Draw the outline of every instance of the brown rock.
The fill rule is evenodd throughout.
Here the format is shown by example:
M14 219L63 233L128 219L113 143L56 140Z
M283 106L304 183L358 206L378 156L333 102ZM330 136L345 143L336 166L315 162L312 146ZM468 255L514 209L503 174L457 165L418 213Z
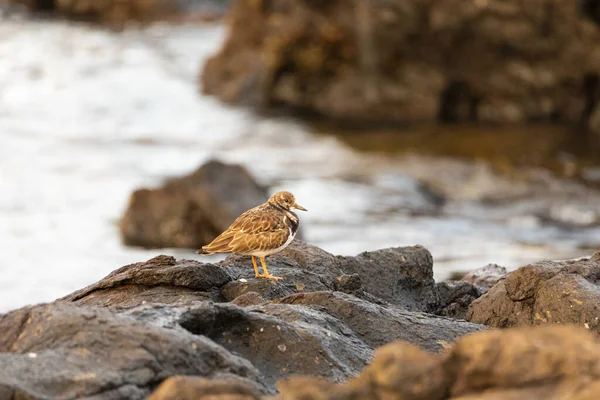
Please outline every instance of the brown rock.
M363 400L387 399L392 400L497 400L538 399L557 400L561 399L588 400L596 398L600 382L600 343L596 336L580 328L554 326L550 327L523 328L475 333L459 340L442 355L436 356L425 353L413 346L400 342L396 342L383 347L376 352L373 362L355 379L346 384L328 384L316 379L294 378L280 384L280 400L336 400L340 399Z
M593 331L600 333L599 309L600 305L600 288L597 283L600 276L600 262L594 258L580 260L557 262L542 262L520 268L508 274L489 290L487 294L474 301L469 308L466 319L472 322L498 327L549 324L553 323L581 325Z
M129 206L120 223L121 236L126 245L154 248L174 247L181 248L199 248L211 241L224 230L241 214L247 210L263 203L267 200L267 194L264 188L260 187L243 167L212 161L205 164L189 176L168 181L160 189L141 189L134 192L131 197Z
M209 380L204 378L188 376L177 376L166 379L153 393L147 400L260 400L260 395L250 386L234 380L224 381Z
M202 74L202 88L205 93L216 95L225 101L260 106L282 105L316 112L332 118L369 120L522 122L536 120L595 123L599 114L597 84L600 71L599 20L592 2L542 0L516 2L512 0L472 1L371 0L350 3L346 1L282 0L238 1L233 5L229 18L229 35L222 49L206 64Z

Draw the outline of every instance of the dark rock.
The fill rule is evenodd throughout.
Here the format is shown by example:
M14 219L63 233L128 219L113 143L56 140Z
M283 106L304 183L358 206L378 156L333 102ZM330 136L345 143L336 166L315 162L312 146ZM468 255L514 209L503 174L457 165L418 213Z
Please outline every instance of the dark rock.
M295 293L340 289L340 277L351 275L348 282L348 288L356 287L353 291L363 291L383 300L406 309L427 312L436 310L438 305L437 293L433 277L433 260L428 250L420 246L392 248L362 253L355 257L335 256L315 246L309 245L295 239L285 250L266 259L267 267L272 274L283 277L283 281L269 281L262 279L255 279L250 256L231 255L219 265L226 269L231 276L244 279L244 281L238 279L225 285L220 292L228 302L245 292L254 291L260 293L265 299L270 300L283 297ZM357 297L363 297L356 292Z
M280 394L278 400L304 400L308 399L329 400L347 399L376 400L380 399L425 400L474 400L541 399L556 400L565 398L581 400L595 400L600 384L600 344L595 336L580 328L552 326L554 327L521 328L499 331L482 332L466 336L450 347L445 354L437 356L426 353L416 347L401 342L397 342L384 346L376 352L372 363L354 380L345 384L328 383L318 379L303 377L293 378L279 384Z
M487 293L491 287L495 285L507 272L506 268L495 264L489 264L470 272L463 277L462 280L470 283L476 287L482 295Z
M168 181L160 189L139 189L132 194L128 208L120 223L121 234L125 244L150 248L174 247L179 248L199 248L211 241L224 230L241 214L247 210L263 203L267 200L267 191L255 182L246 169L235 165L229 165L216 161L210 161L190 175Z
M66 399L81 398L134 400L145 399L160 382L170 376L179 375L194 375L217 379L237 376L260 388L258 372L248 361L233 355L205 337L193 335L183 330L174 330L157 327L128 318L117 316L105 309L80 307L71 304L57 303L28 307L0 316L0 393L6 398L40 399L57 398Z
M166 379L147 400L261 400L260 394L247 384L233 380L225 381L219 381L196 377L188 376L179 376Z
M182 304L200 300L231 301L246 293L255 292L265 300L277 299L296 293L336 290L349 292L366 301L381 305L389 303L407 310L433 312L449 304L440 305L438 291L433 280L433 268L431 254L421 246L385 249L363 253L355 257L336 256L295 239L287 249L277 254L267 257L266 262L270 272L285 278L280 281L255 278L250 256L232 255L218 264L203 263L187 260L176 261L173 257L159 256L144 263L137 263L120 268L95 284L66 296L59 300L75 302L81 305L97 305L124 308L133 307L146 303Z
M323 309L330 315L344 322L362 340L374 349L397 339L401 339L431 351L439 351L462 335L482 330L483 326L447 318L438 317L428 314L401 310L397 308L381 306L364 301L353 296L339 292L312 292L293 295L274 301L279 304L305 305L318 309Z
M461 281L448 281L444 282L441 282L436 285L439 297L440 307L434 314L461 319L465 319L469 305L476 299L480 297L480 293L478 289L469 282Z
M511 0L469 1L374 0L357 3L357 7L348 7L347 1L281 0L239 1L233 4L229 18L229 35L221 50L205 64L202 76L202 90L229 102L261 106L282 105L339 119L375 121L440 121L444 122L477 121L504 123L539 121L585 122L598 131L600 111L597 90L600 31L596 14L591 18L582 11L581 1L557 2L553 0L515 2Z
M600 333L599 309L600 305L600 261L596 258L556 262L547 261L522 267L508 274L488 291L489 292L472 303L467 314L467 320L495 327L503 327L557 323L581 325L593 331Z
M325 377L334 381L344 381L358 374L371 357L372 348L359 339L354 332L341 321L323 312L306 307L283 304L269 304L242 308L228 304L215 304L204 302L192 307L178 318L180 326L192 333L208 337L234 353L250 360L261 371L264 382L269 386L274 386L277 380L295 374L307 374Z
M125 308L137 306L146 302L161 303L176 303L219 298L218 288L232 279L223 268L216 265L187 260L177 261L172 257L162 255L145 262L128 265L116 270L100 281L59 300L73 302L80 305L94 305Z
M433 275L433 260L429 251L421 246L383 249L372 252L364 252L354 257L338 257L341 269L347 274L359 274L363 288L370 293L385 300L408 310L430 311L434 310L438 302Z
M268 302L258 293L256 292L247 292L233 299L230 303L241 307L245 307L253 305L258 305L263 304Z
M350 275L343 275L337 278L333 281L332 286L334 290L339 291L346 293L352 293L357 291L361 289L362 285L360 277L358 274L354 274Z

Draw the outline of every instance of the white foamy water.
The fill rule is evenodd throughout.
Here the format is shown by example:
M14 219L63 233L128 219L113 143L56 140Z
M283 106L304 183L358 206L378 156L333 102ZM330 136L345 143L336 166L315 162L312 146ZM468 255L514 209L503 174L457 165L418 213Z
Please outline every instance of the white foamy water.
M410 212L422 202L418 193L395 168L392 160L358 154L332 137L312 135L303 124L289 120L261 118L239 108L228 108L213 98L199 95L196 79L201 62L216 51L224 37L224 29L217 25L168 27L159 25L143 30L131 29L121 34L64 22L0 20L0 244L0 311L54 299L92 283L124 264L146 260L159 254L172 254L179 258L201 259L190 250L145 250L121 246L117 224L132 191L142 186L158 186L165 177L187 174L212 157L245 165L261 183L291 190L310 212L301 215L306 240L334 253L349 255L388 246L423 244L431 250L436 261L436 277L443 278L451 269L467 270L493 262L512 267L542 258L582 255L573 249L580 238L557 230L498 223L458 216L418 216ZM600 238L598 230L586 232L586 238Z

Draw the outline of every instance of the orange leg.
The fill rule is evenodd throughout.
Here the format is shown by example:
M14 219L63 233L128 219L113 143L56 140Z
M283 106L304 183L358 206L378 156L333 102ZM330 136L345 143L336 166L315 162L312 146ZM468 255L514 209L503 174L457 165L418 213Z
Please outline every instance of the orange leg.
M264 274L260 277L271 279L279 280L283 279L282 277L278 277L276 276L270 275L267 269L264 259L264 257L260 257L261 265L262 265Z
M256 261L256 257L254 256L252 256L253 268L254 266L255 273L255 277L263 277L263 275L259 274L259 273Z

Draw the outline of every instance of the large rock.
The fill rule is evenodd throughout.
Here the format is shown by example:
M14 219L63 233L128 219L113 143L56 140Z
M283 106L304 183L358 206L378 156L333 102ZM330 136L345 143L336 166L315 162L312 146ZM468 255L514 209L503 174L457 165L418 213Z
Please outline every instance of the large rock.
M155 398L255 399L258 394L274 394L277 380L295 375L319 376L335 382L343 382L353 378L369 363L376 348L399 339L439 353L462 335L488 329L484 326L421 312L443 306L431 273L431 254L422 247L384 249L349 257L336 256L296 240L288 249L267 259L271 272L284 276L283 282L255 278L249 257L233 256L217 264L158 256L146 262L133 264L118 269L96 283L62 298L53 304L25 308L0 317L0 395L34 398L55 398L92 397L98 400L143 398L166 378L178 375L191 375L228 381L212 382L197 379L179 378L168 381L154 394Z
M556 400L560 399L587 400L595 399L600 388L600 344L596 336L580 328L554 326L550 327L525 328L477 333L461 339L443 355L431 355L403 342L395 342L377 350L372 363L354 380L346 384L334 384L307 377L293 378L280 384L279 400L314 400L354 399L369 400L385 399L420 400L472 400L541 399Z
M362 1L266 0L259 1L239 0L231 8L229 35L222 49L205 65L202 75L202 90L229 102L263 106L282 105L343 119L422 121L484 121L489 122L563 121L589 124L600 130L600 110L597 91L600 71L600 22L595 1L563 1L545 0L516 2L512 0L477 1L369 0Z
M177 260L169 256L158 256L146 262L128 265L116 270L100 281L60 299L83 305L106 306L116 308L129 308L146 303L183 303L201 300L232 301L253 292L252 304L281 298L297 293L307 293L321 291L338 291L352 294L361 299L374 304L389 305L410 311L435 312L446 316L463 317L455 308L464 309L477 295L477 291L469 284L464 282L465 287L449 290L444 283L436 285L433 279L433 262L430 252L421 246L391 248L362 253L354 257L333 255L315 246L295 240L284 251L265 258L269 271L284 278L281 282L255 278L250 256L232 255L217 264L206 263L190 260Z
M141 189L134 192L131 196L128 208L120 223L120 231L125 244L150 248L176 247L181 248L198 248L210 242L223 231L241 214L247 210L263 203L267 200L267 191L255 182L246 169L236 165L229 165L216 161L212 161L205 164L192 174L185 177L169 180L159 189Z
M366 293L407 310L434 312L440 304L433 276L433 260L429 251L421 246L391 248L362 253L354 257L335 256L316 247L295 240L287 249L266 259L269 272L286 278L277 284L268 281L251 279L254 275L249 257L233 255L229 257L221 264L233 276L245 279L245 282L237 280L226 285L221 291L227 300L232 300L239 295L249 291L261 293L266 299L273 299L296 293L326 290L349 290L361 297Z
M249 361L234 355L205 337L193 335L183 330L166 329L115 315L105 309L80 307L74 304L58 303L28 307L0 316L0 398L5 399L68 399L81 398L134 400L146 398L158 383L170 376L179 375L194 375L219 379L236 378L260 389L258 372Z
M504 327L558 323L580 325L600 334L600 287L597 280L600 275L600 252L588 259L554 262L542 262L522 267L508 274L484 295L472 303L467 315L467 320L495 327Z
M79 305L87 305L126 308L134 307L148 302L165 304L214 299L219 299L218 288L224 285L232 279L225 270L217 265L186 260L178 262L171 256L158 256L148 261L125 266L114 271L100 281L87 287L62 298L62 301L74 302Z
M221 345L228 350L249 360L261 372L260 381L270 388L274 387L277 380L294 375L313 375L336 381L345 381L357 375L369 362L375 348L401 338L426 350L440 351L460 336L485 329L480 325L431 315L400 310L390 306L379 306L341 292L315 292L289 296L274 302L242 307L225 303L201 302L181 306L147 305L127 310L126 315L157 326L175 329L182 328L192 333L206 337Z

